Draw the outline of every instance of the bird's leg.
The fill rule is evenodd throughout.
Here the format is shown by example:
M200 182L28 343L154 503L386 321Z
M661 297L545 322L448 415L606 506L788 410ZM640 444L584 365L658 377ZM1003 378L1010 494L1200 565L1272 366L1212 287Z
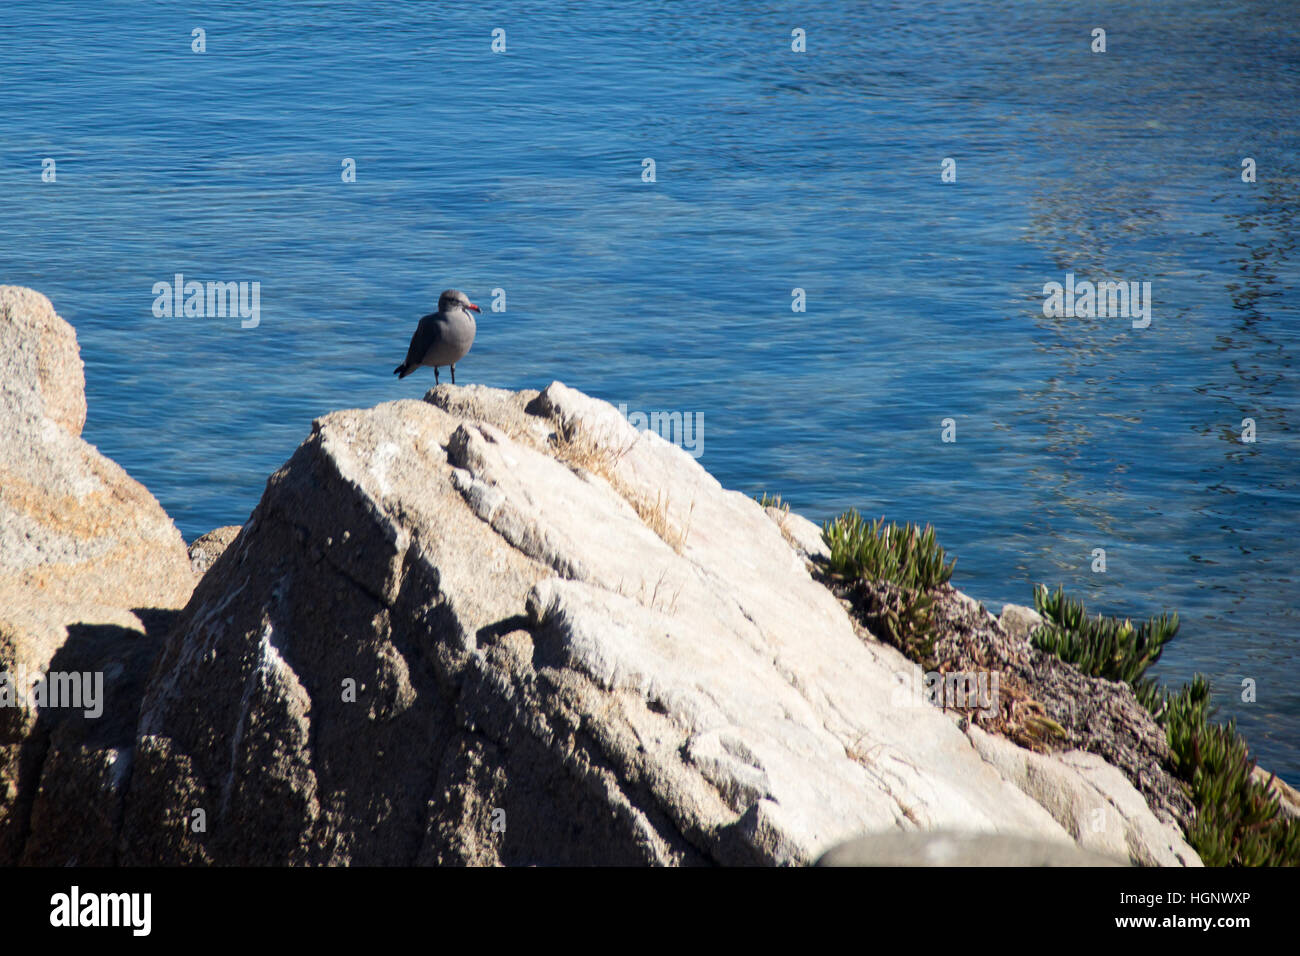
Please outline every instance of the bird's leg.
M438 367L434 365L435 379L435 385L439 385L438 372Z
M451 364L450 367L452 380L452 384L455 385L454 364Z

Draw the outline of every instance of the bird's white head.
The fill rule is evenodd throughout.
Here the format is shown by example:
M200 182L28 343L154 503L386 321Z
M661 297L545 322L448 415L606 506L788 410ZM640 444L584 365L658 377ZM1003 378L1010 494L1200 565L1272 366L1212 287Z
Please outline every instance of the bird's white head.
M458 308L475 312L481 312L480 308L476 305L462 292L456 289L450 289L443 292L440 296L438 306L439 311L444 313Z

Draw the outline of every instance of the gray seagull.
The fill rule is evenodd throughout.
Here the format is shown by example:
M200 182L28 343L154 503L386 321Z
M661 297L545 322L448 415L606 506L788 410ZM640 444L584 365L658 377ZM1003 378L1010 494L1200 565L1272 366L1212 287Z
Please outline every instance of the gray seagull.
M475 337L476 325L472 312L481 311L462 291L450 288L440 295L437 312L421 318L409 346L405 361L393 371L402 379L421 366L434 367L435 384L438 384L438 367L444 365L451 367L452 384L455 384L454 364L469 352Z

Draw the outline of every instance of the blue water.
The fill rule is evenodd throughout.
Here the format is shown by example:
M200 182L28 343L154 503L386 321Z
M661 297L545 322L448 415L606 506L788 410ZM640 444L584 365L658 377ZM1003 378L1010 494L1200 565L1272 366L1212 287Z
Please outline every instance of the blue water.
M703 413L704 463L728 488L775 492L818 521L853 506L898 520L931 521L958 562L955 584L991 604L1030 603L1033 582L1063 583L1099 610L1140 616L1177 608L1184 626L1154 673L1169 684L1208 674L1224 717L1235 717L1264 765L1300 783L1297 534L1300 524L1297 350L1300 52L1295 4L1202 2L1071 5L1028 3L722 5L483 4L7 2L0 10L0 281L37 287L76 328L87 370L87 438L151 488L188 538L243 519L319 414L423 394L433 376L393 377L417 318L451 285L485 306L473 352L458 367L458 382L538 389L555 378L631 409ZM1126 318L1044 318L1042 286L1066 276L1152 282L1152 326L1136 331ZM152 287L179 272L192 279L261 282L261 324L244 330L236 318L155 318ZM1106 54L1089 51L1095 26L1108 30ZM790 51L792 28L807 30L807 54ZM1245 417L1256 419L1258 442L1237 440ZM957 160L957 183L941 183L942 158ZM1240 181L1245 156L1257 160L1258 182ZM1107 573L1090 571L1093 548L1106 549ZM488 311L494 288L506 290L506 312ZM806 290L807 312L791 312L792 289ZM1242 679L1257 681L1257 701L1240 700ZM57 181L41 182L43 158L55 158ZM956 442L940 441L942 419L956 421ZM193 29L206 30L206 53L191 52ZM642 159L656 160L656 183L642 182ZM356 183L341 181L343 159L356 160ZM496 27L506 30L506 53L490 51Z

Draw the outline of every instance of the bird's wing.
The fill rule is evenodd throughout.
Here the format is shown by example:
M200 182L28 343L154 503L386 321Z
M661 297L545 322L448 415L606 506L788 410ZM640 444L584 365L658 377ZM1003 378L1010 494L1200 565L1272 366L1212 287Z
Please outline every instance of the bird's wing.
M405 362L406 365L419 364L432 347L436 344L440 337L440 329L437 319L437 313L422 317L411 340Z

